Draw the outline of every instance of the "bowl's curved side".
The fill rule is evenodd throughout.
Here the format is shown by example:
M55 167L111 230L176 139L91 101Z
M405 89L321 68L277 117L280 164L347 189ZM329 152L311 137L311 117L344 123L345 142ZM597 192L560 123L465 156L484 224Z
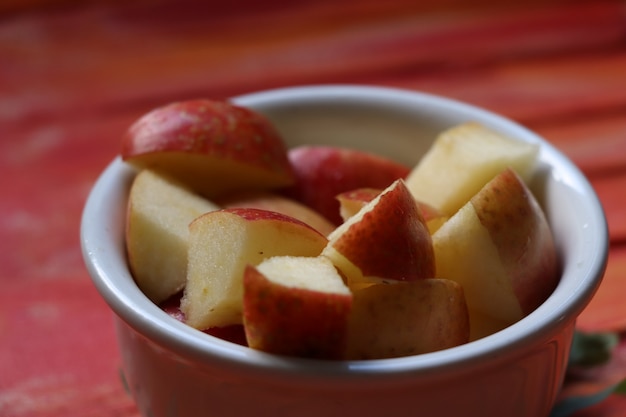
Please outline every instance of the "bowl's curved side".
M237 372L230 368L195 362L175 354L159 345L116 317L116 325L126 383L143 416L164 417L174 415L182 417L194 417L208 414L224 417L237 417L249 414L260 417L293 416L303 417L361 415L371 417L395 416L402 417L451 417L462 416L473 417L496 416L545 417L549 414L561 385L573 330L573 320L562 324L563 328L541 343L526 346L511 354L501 355L490 363L483 364L473 370L465 369L458 372L443 372L427 375L399 373L393 377L357 374L349 378L336 378L331 375L307 375ZM279 368L282 357L268 357Z
M325 362L276 357L226 342L193 329L169 316L142 294L129 273L124 248L124 223L127 193L135 171L117 158L108 166L96 183L86 202L81 224L81 241L85 263L98 290L118 317L118 333L128 379L135 384L157 377L155 368L173 377L154 383L152 389L140 393L156 402L165 387L192 402L185 392L201 395L199 391L226 392L222 399L232 401L237 388L242 391L241 380L257 386L262 380L270 387L294 391L292 406L307 399L294 393L305 388L327 396L321 403L344 413L348 411L345 397L331 395L333 386L339 394L346 390L364 398L384 387L407 396L406 390L422 389L435 381L442 381L440 387L457 387L448 395L468 397L503 380L518 388L532 382L549 380L552 389L534 387L526 396L536 395L537 400L531 411L542 414L546 402L553 401L564 372L575 318L589 301L600 282L608 251L608 233L602 208L592 188L581 172L563 155L536 135L516 123L484 110L448 99L415 92L374 87L348 86L314 86L274 90L235 98L235 102L258 110L274 121L290 147L305 143L332 143L374 151L409 164L415 163L439 132L450 126L470 120L476 120L513 137L541 143L540 161L541 173L534 185L552 226L563 261L563 274L560 284L550 298L528 317L496 334L463 346L419 356L375 361ZM503 392L499 404L519 399L520 389ZM376 396L370 402L356 403L355 407L380 405ZM404 398L393 394L386 403L390 407ZM458 403L480 408L482 403L466 400ZM185 377L194 384L180 383ZM278 400L267 393L266 400Z

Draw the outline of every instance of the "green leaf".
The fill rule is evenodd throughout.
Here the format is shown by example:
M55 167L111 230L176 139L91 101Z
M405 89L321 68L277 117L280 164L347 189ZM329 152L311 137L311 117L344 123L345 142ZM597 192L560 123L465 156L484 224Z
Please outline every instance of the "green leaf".
M611 333L586 333L578 331L574 334L569 361L569 366L580 366L587 367L600 365L608 362L614 349L619 344L619 338L617 334Z
M614 386L588 396L571 397L563 400L554 406L549 417L566 417L571 415L578 411L599 403L604 400L613 393L616 387Z
M616 387L614 392L615 394L626 395L626 380L621 381Z

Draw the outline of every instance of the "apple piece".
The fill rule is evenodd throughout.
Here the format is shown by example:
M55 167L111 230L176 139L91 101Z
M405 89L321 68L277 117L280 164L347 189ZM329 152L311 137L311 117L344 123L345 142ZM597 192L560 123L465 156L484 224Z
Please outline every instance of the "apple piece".
M245 191L231 194L213 200L219 205L224 208L255 208L273 211L288 215L304 222L308 224L326 236L335 229L335 225L311 208L297 201L274 192L264 191Z
M340 194L336 197L340 204L340 215L344 221L356 214L362 207L380 194L383 190L371 188L362 188L354 190L348 191ZM415 200L418 206L426 223L430 233L433 233L449 218L428 204Z
M427 353L460 345L469 341L469 319L467 306L461 285L453 281L435 278L414 281L372 285L368 287L353 291L353 300L348 329L348 337L346 359L355 360L389 358Z
M432 236L438 277L450 279L460 283L464 289L473 327L486 327L479 317L486 317L506 325L514 323L537 308L553 291L559 280L558 259L551 231L543 212L532 193L518 175L511 169L505 169L485 186Z
M181 309L185 315L187 324L198 329L204 329L242 323L243 275L246 264L257 265L266 258L279 255L302 256L318 256L327 243L327 238L308 225L292 217L271 211L248 208L232 208L210 212L195 219L189 226L189 243L187 279L184 294L181 303Z
M249 109L233 105L227 102L198 99L173 103L156 109L146 114L134 123L123 138L121 156L125 161L138 168L150 168L164 172L190 186L207 197L212 198L225 192L243 189L266 189L286 186L294 183L294 176L282 138L272 124L263 116Z
M329 235L329 241L322 254L328 257L339 270L345 275L350 286L383 280L413 281L417 279L434 277L435 263L431 237L415 201L401 179L397 180Z
M330 146L301 146L288 150L288 157L295 172L296 181L294 185L285 190L285 195L295 199L314 209L337 225L343 223L339 212L339 204L335 197L342 192L365 187L384 189L397 179L405 178L411 169L403 165L387 158L360 150Z
M347 326L352 300L352 294L331 262L325 257L301 257L280 256L267 259L255 267L248 265L244 274L244 327L248 344L252 348L275 354L321 359L342 359L345 350L347 334Z
M427 203L446 215L451 216L485 185L489 181L505 168L511 167L527 182L533 171L539 148L537 144L515 140L477 123L469 122L452 128L444 132L438 137L429 150L406 178L406 184L416 199Z
M361 210L365 205L377 197L383 190L375 188L358 188L358 189L342 192L336 196L340 206L339 211L341 217L344 222Z
M188 232L188 225L195 218L204 213L219 209L212 202L196 194L177 181L150 170L143 170L137 174L129 191L125 236L126 248L130 270L137 284L144 294L154 302L159 303L182 289L186 283Z
M185 323L185 317L180 308L180 300L182 296L182 291L177 293L163 301L159 303L159 307L167 314L171 317L181 322Z
M227 341L244 346L247 346L245 334L242 324L237 324L223 327L215 327L203 330L204 333L208 334ZM185 323L185 315L180 309L180 300L182 296L182 293L178 293L164 301L159 306L163 311L171 317L181 322Z
M470 341L474 341L493 334L513 324L509 321L502 320L476 310L472 310L470 314L471 319L470 332Z

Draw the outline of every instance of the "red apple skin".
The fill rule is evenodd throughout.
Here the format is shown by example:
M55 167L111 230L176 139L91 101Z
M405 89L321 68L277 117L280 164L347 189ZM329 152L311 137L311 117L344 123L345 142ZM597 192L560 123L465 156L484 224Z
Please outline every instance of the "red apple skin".
M343 222L339 210L339 203L335 198L340 193L359 188L372 188L385 189L397 179L406 177L410 171L408 167L396 162L377 155L358 150L326 146L301 146L288 150L288 157L295 172L295 184L284 191L286 195L298 200L311 207L337 225Z
M328 235L336 227L330 221L309 207L297 201L277 193L268 191L249 190L241 192L233 193L212 200L219 206L225 208L253 208L273 211L291 216L308 224L324 235Z
M217 101L205 99L199 99L173 103L153 110L142 117L132 125L123 139L121 153L124 159L143 154L160 151L174 151L205 154L220 153L222 157L240 159L263 166L270 161L285 160L284 170L289 170L289 165L286 159L286 148L274 127L261 115L247 108L237 106L224 101ZM223 146L231 142L239 142L237 146Z
M255 221L260 220L264 221L269 220L273 220L286 221L304 226L314 231L321 236L325 238L326 237L310 225L300 220L289 215L265 209L245 207L232 207L219 210L221 211L228 212L250 221Z
M350 227L335 237L331 234L329 244L338 252L359 268L364 276L401 281L409 281L426 278L433 278L435 274L434 252L430 233L416 202L402 180L397 180L380 195L373 209L366 212L360 220L350 225Z
M534 196L517 173L511 169L506 169L470 200L482 225L489 231L491 238L498 249L502 264L508 271L516 296L525 315L533 311L552 293L559 281L559 262L551 231L543 212Z
M124 160L140 168L151 167L162 170L184 181L197 181L197 175L206 174L205 167L211 172L212 161L225 162L235 164L226 168L228 173L237 176L238 166L255 168L259 172L268 175L271 186L282 187L293 183L294 178L292 169L287 157L287 150L282 138L272 124L262 115L249 109L237 106L225 101L198 99L173 103L153 110L136 121L129 129L122 140L121 155ZM208 164L191 160L191 156L201 156L211 158ZM201 180L212 183L219 188L220 182L211 177ZM184 170L195 170L190 173Z
M318 359L342 359L347 341L347 324L352 298L350 294L337 294L325 293L299 288L288 287L271 282L253 266L247 265L244 274L244 327L248 344L252 348L273 354Z
M360 188L341 193L335 197L340 202L340 212L344 221L350 216L356 213L358 210L378 196L383 190L374 188ZM439 217L443 216L440 212L430 205L426 203L416 200L416 202L421 211L423 217L426 222Z

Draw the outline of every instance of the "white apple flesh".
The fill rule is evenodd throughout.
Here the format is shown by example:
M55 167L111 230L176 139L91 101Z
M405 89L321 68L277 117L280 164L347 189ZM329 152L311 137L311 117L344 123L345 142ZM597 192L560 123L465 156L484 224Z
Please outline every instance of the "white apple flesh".
M318 256L327 243L327 238L308 225L292 217L271 211L248 208L234 208L219 210L200 216L190 224L189 247L187 277L184 295L181 301L181 309L185 315L187 324L198 329L227 326L242 323L243 275L246 265L256 265L270 257L283 255L294 256Z
M442 133L406 178L407 186L416 199L429 204L447 216L451 216L496 175L504 169L509 167L515 170L527 182L533 171L538 152L538 145L513 139L502 135L495 131L479 124L470 122L452 128Z
M188 240L188 226L197 216L220 208L210 201L197 195L177 181L149 170L142 170L135 178L130 190L127 211L125 238L128 261L133 276L138 286L153 302L158 303L177 293L184 287L186 280Z

